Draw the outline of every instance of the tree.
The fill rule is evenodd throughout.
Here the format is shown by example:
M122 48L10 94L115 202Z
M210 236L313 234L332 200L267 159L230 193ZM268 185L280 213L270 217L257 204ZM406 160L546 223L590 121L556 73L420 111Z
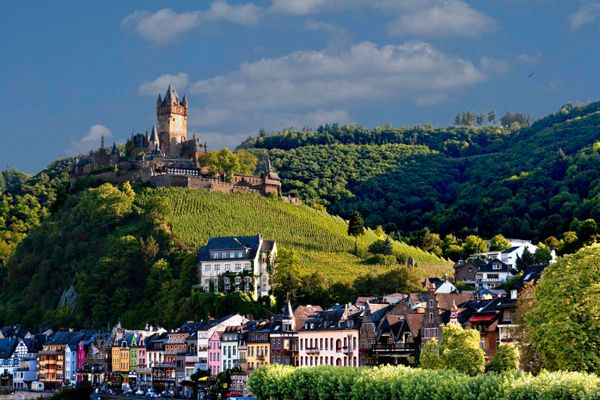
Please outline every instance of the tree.
M440 352L442 361L445 368L450 369L454 369L469 375L476 375L484 372L485 368L485 354L480 345L480 336L479 331L472 329L463 329L459 324L447 324L442 327L442 340L440 346Z
M533 307L525 316L526 331L541 361L542 367L551 370L575 370L600 373L600 332L600 272L600 244L579 249L575 254L563 256L558 262L547 267L535 291L535 302Z
M530 337L529 332L525 326L525 318L527 313L534 307L535 301L535 287L533 282L528 282L521 291L518 296L517 307L515 313L514 321L515 327L513 332L515 341L518 345L520 357L520 367L522 370L536 374L540 371L540 360Z
M490 250L497 251L502 251L507 249L510 247L510 243L502 234L498 234L491 238L490 243Z
M579 227L577 230L577 236L582 245L587 245L593 243L596 239L598 232L598 227L596 221L593 219L586 219Z
M548 236L544 241L545 245L550 249L553 250L557 250L560 246L561 244L559 240L554 236Z
M515 264L518 271L523 272L527 269L526 268L536 263L534 256L528 249L529 248L525 247L523 252L522 255L518 256Z
M495 355L493 360L486 366L486 371L495 372L502 373L500 372L512 371L516 370L519 366L519 353L517 348L511 343L501 344L498 348Z
M533 255L533 260L535 264L548 264L552 259L552 254L550 248L545 245L541 243L540 243L537 248Z
M496 119L496 113L494 109L492 109L488 111L487 115L487 119L488 123L494 123Z
M383 252L384 255L393 255L394 250L393 245L393 243L389 236L387 236L384 243Z
M361 215L358 211L355 211L350 219L348 226L348 230L347 232L349 236L353 236L355 239L355 254L358 254L358 237L365 233L364 221Z
M439 343L436 338L432 338L425 343L421 352L419 358L420 367L424 369L436 370L437 369L444 369L444 365L440 355Z
M278 252L276 262L276 268L272 280L273 291L277 299L281 302L289 295L290 299L294 302L296 299L300 286L300 260L298 255L294 250L282 248Z
M239 167L237 171L238 174L247 175L254 175L257 165L258 159L255 155L244 149L241 149L235 152L236 157L237 155Z
M474 254L488 251L488 245L486 241L480 237L474 235L470 235L465 238L463 245L463 257L465 258Z

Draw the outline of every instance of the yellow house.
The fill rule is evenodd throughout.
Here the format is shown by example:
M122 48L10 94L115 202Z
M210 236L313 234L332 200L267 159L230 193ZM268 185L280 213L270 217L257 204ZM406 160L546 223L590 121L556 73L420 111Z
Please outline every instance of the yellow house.
M127 339L131 337L131 334L127 334L122 338L118 339L114 342L111 350L112 360L112 371L117 372L128 373L130 369L130 347Z
M248 334L248 338L246 343L247 351L246 350L247 368L249 372L262 365L266 365L270 364L270 343L269 336L271 325L270 323L259 323L255 330L251 330Z

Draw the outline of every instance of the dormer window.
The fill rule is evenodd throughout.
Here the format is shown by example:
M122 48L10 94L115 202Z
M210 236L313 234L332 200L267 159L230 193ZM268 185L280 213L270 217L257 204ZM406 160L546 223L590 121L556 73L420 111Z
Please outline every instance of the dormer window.
M498 264L496 263L492 265L492 269L497 270L501 269L501 266Z
M239 251L238 254L238 258L242 258L243 256L243 252Z

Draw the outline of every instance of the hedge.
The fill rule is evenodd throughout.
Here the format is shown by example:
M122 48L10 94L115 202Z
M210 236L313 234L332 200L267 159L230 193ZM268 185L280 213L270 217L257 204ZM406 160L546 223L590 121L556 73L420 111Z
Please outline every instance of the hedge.
M248 385L258 400L364 400L524 400L600 400L600 378L593 374L573 372L543 372L536 376L519 371L500 374L492 373L470 376L451 370L424 370L399 366L367 367L358 368L321 366L296 368L279 365L261 366L249 376Z

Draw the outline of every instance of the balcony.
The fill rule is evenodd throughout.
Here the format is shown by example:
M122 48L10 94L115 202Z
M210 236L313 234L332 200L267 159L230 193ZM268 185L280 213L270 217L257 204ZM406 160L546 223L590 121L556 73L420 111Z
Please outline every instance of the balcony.
M306 350L305 350L307 354L320 354L320 349L316 347L312 347L314 348L306 348Z
M256 358L259 360L265 360L266 356L265 354L257 354Z
M376 344L371 348L377 353L401 353L412 352L416 350L414 344L408 343L395 343L393 344Z
M342 352L345 354L351 354L353 353L353 349L351 347L345 346L346 347L342 347Z

